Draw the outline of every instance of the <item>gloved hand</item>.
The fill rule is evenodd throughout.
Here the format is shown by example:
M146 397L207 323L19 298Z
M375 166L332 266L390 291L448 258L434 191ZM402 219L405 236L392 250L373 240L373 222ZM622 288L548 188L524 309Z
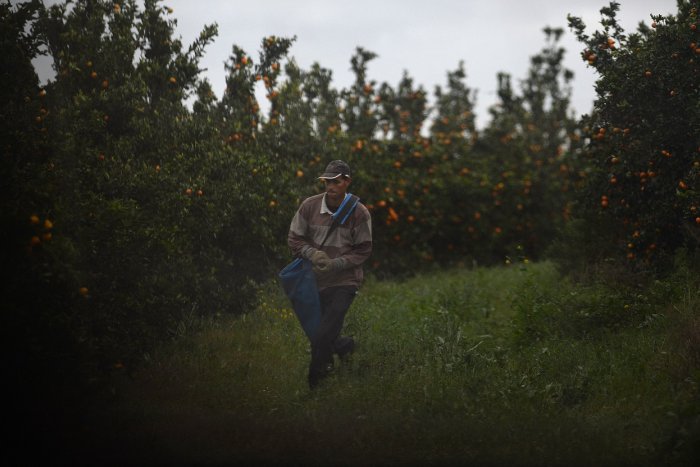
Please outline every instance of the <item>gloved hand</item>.
M313 271L318 272L324 271L328 268L331 261L327 254L323 251L319 250L315 250L310 256L309 260L310 259L313 265Z
M336 271L344 268L345 264L345 260L339 257L340 258L329 259L327 263L325 261L317 266L314 266L313 270L317 273L327 273L332 271Z

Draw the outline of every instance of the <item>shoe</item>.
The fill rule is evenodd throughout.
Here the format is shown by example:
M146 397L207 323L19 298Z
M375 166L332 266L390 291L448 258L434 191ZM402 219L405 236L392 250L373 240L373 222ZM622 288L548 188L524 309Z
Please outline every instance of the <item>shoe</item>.
M309 389L313 390L317 388L323 379L324 379L333 371L334 367L332 363L328 363L322 370L313 373L309 372L308 379Z
M355 340L351 337L341 337L338 341L335 353L339 356L340 360L344 362L348 360L354 351L355 347Z
M313 375L309 374L308 379L309 389L313 391L317 388L322 378L318 375Z

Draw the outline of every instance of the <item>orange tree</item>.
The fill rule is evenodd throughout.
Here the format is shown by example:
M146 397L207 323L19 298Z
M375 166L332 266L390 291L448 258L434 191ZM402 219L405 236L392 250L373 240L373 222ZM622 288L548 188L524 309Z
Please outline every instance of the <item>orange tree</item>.
M478 177L488 196L481 197L478 211L482 214L479 224L474 223L471 234L475 241L489 245L487 249L494 259L500 259L520 247L531 257L540 257L569 217L574 190L583 174L579 153L580 139L576 121L570 109L571 83L574 74L562 66L565 50L558 45L564 30L545 28L546 45L541 52L532 57L527 77L522 81L519 93L512 88L510 75L501 73L498 77L498 103L490 109L492 119L479 141L476 150L480 164L472 175Z
M195 316L245 311L254 300L257 282L266 280L285 252L277 239L290 220L278 207L287 192L274 177L286 161L270 158L270 142L259 142L261 120L254 97L241 83L255 82L257 74L272 76L291 41L265 39L258 68L249 76L237 66L244 61L235 48L230 64L229 90L220 101L200 75L198 60L216 33L216 26L205 27L197 40L187 48L174 35L172 12L155 1L118 3L88 0L44 8L40 2L14 8L3 7L3 24L11 25L5 40L16 53L6 58L18 73L8 76L7 127L6 148L18 158L14 162L2 161L12 196L3 197L3 215L17 228L6 231L15 241L12 260L26 269L24 285L18 288L16 304L28 324L20 353L32 349L48 362L60 357L58 350L72 348L70 362L80 361L87 374L128 366L161 339L184 332ZM44 42L57 75L41 90L30 61ZM51 345L60 339L72 345ZM193 97L191 111L184 103Z
M697 250L700 234L700 141L698 131L700 127L700 45L698 26L698 1L678 1L678 13L667 16L652 16L651 27L641 23L636 33L626 35L617 21L618 4L614 2L601 10L603 29L587 35L582 20L569 17L569 24L585 47L581 55L599 75L596 85L597 97L593 113L583 119L589 142L585 152L593 172L581 198L578 213L585 221L585 228L589 235L602 240L593 244L600 250L586 252L591 257L608 256L626 261L635 269L664 268L679 248Z
M373 259L374 266L387 272L396 273L410 271L432 257L428 244L431 233L424 227L430 224L426 209L433 207L432 199L427 192L431 176L426 173L430 164L427 140L420 134L428 113L426 92L420 87L416 87L411 79L405 72L396 89L392 89L387 83L383 83L373 98L378 125L374 140L364 148L358 148L357 154L361 155L360 166L364 167L370 201L369 207L372 211L377 245Z
M83 1L71 5L56 5L47 10L39 24L45 32L49 52L54 61L56 78L46 86L49 113L46 122L51 145L49 168L57 182L48 187L56 226L49 251L61 260L61 274L68 279L76 310L74 330L78 337L99 359L100 368L142 353L155 338L174 331L185 309L191 311L211 298L206 282L198 274L207 247L190 234L205 225L203 207L206 179L197 167L205 156L204 147L197 145L197 125L182 103L194 90L198 79L198 58L217 31L209 26L187 51L172 35L174 24L166 9L148 0L141 11L135 2L122 3Z
M415 89L412 80L405 74L396 91L384 82L375 98L379 140L369 144L356 144L354 156L361 155L360 166L365 168L375 225L376 250L374 260L382 269L395 273L432 264L458 264L473 260L488 263L499 262L518 246L526 247L530 254L539 256L567 217L573 183L580 177L575 122L569 111L571 73L562 68L563 49L556 47L562 31L547 29L549 43L541 53L533 57L530 73L523 83L521 95L514 92L506 75L502 75L499 85L500 106L492 110L492 121L481 138L474 127L474 92L465 84L466 74L462 64L447 76L447 88L436 87L433 107L428 107L426 94L421 88ZM421 130L431 110L436 113L429 130L425 135Z
M0 5L0 44L3 52L0 56L0 143L3 156L0 160L0 239L2 243L0 258L3 269L2 292L2 327L5 334L7 379L13 383L8 387L11 403L7 417L13 426L7 445L14 446L33 428L39 414L54 401L52 394L41 390L47 383L67 382L76 376L74 361L77 352L77 343L71 339L71 297L65 286L66 278L56 274L60 262L43 248L52 243L58 223L50 207L51 195L44 189L57 181L49 169L49 140L46 119L50 111L47 101L47 91L41 87L31 61L38 56L45 40L35 27L42 10L40 2L11 6L7 1Z
M53 177L47 169L49 164L46 119L49 112L46 100L47 91L39 86L39 81L31 61L40 55L39 51L44 42L43 38L34 27L41 11L41 5L36 2L23 4L12 7L6 3L0 5L0 40L2 44L2 79L0 89L0 143L2 147L3 157L0 161L0 194L0 215L3 227L0 232L2 239L2 263L6 270L10 264L17 270L3 282L3 299L7 312L3 314L3 319L29 319L25 305L28 299L50 283L40 278L44 265L31 254L53 238L54 219L46 207L50 201L50 195L36 185L42 187L54 182Z
M269 278L271 273L287 255L285 238L298 194L297 177L300 173L298 160L304 155L310 141L301 110L289 102L294 100L286 91L283 97L279 78L283 69L282 62L294 39L270 36L262 39L259 56L256 60L235 45L227 66L226 90L210 122L218 128L225 146L218 174L221 181L222 197L212 203L212 209L218 209L224 225L224 234L218 241L237 271L229 276L234 281L252 286ZM255 94L256 86L264 85L266 97L270 102L269 115L264 116ZM246 299L235 312L242 312L250 304Z
M277 187L283 201L279 210L284 216L277 238L284 242L291 217L303 198L318 192L323 188L317 177L330 160L347 157L339 155L345 151L347 138L341 127L341 116L339 108L340 94L331 87L331 72L315 64L310 71L301 70L292 59L283 67L287 78L279 84L279 89L271 106L261 136L262 149L276 166L275 176L279 183Z
M468 235L468 225L475 212L475 208L481 195L482 187L471 178L474 161L473 146L478 137L473 110L475 99L475 92L466 85L466 73L461 61L456 70L448 72L446 87L436 86L434 92L434 118L429 130L429 141L424 140L422 146L413 155L425 160L425 170L429 176L427 185L422 188L424 193L437 205L435 210L428 208L423 210L421 223L427 221L426 225L432 232L429 242L431 253L439 263L455 264L473 256L476 249Z

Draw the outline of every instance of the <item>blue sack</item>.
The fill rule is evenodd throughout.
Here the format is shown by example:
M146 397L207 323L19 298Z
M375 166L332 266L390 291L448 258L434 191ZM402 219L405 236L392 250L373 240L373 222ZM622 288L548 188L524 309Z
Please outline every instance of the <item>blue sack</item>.
M292 303L292 307L306 334L311 342L319 326L321 313L320 306L320 300L316 282L316 278L312 268L311 261L301 258L297 258L280 271L279 275L284 291Z

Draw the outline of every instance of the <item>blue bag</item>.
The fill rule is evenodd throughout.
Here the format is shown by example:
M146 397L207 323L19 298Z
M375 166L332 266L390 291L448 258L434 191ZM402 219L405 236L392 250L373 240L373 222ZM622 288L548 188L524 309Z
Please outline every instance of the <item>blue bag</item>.
M278 273L285 293L292 303L292 307L308 339L312 342L320 324L321 312L320 300L315 275L312 269L312 262L303 258L296 258ZM327 234L319 247L321 249L330 234L337 225L344 224L356 206L359 201L359 197L348 194L332 217L333 221Z
M297 258L280 271L279 275L284 290L291 302L295 313L301 325L309 340L312 340L316 333L320 320L320 301L316 281L315 274L312 269L311 261L303 258Z

